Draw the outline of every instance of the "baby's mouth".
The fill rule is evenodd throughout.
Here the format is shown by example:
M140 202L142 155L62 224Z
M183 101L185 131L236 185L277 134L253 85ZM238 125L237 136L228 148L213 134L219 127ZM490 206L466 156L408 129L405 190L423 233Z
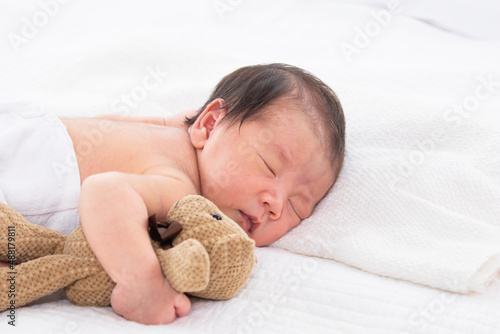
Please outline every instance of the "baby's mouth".
M244 212L240 210L240 214L243 220L243 228L246 233L249 234L256 228L259 224L254 217L249 216L244 213Z

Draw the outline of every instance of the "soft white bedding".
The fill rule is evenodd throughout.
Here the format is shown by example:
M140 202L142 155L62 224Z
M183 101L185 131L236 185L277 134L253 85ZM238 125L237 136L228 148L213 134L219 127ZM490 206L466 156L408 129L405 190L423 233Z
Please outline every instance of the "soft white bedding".
M346 163L337 185L310 219L271 247L256 250L259 260L247 285L234 300L219 302L194 299L191 315L166 327L148 327L125 321L108 309L79 308L62 299L18 309L15 329L7 325L6 313L0 314L1 332L87 333L131 332L218 333L487 333L500 333L500 282L494 273L490 282L471 287L470 281L476 261L460 262L465 256L499 256L500 150L500 41L464 38L462 31L447 31L399 11L389 10L385 2L358 1L356 5L345 1L187 1L168 4L158 1L40 1L16 3L0 1L0 100L32 99L56 115L85 116L107 113L131 115L162 115L199 107L222 76L243 65L284 61L307 69L328 83L338 94L346 112L348 141ZM158 84L154 89L140 89L145 76L154 74ZM483 293L453 294L426 285L461 291L484 289ZM443 141L426 147L436 130L443 130ZM412 152L424 158L402 168L401 159L410 161ZM137 98L133 106L124 103L123 95ZM476 95L479 104L465 106ZM477 91L483 80L493 82ZM440 14L430 8L435 23ZM453 107L462 104L462 115ZM456 245L454 252L443 245ZM417 247L425 247L425 258ZM410 3L399 1L402 8ZM365 271L335 261L341 261Z
M222 302L194 300L192 311L188 317L177 320L169 326L144 326L124 320L107 308L86 308L74 306L66 300L40 304L18 310L18 330L35 332L58 333L137 333L251 333L446 333L498 333L500 308L500 289L490 290L488 294L466 296L449 293L405 282L373 275L333 261L293 254L283 250L270 248L256 250L259 260L248 283L234 299ZM6 325L2 323L0 328L5 329Z
M337 185L317 209L315 215L278 241L273 245L298 253L332 259L381 275L399 278L455 292L483 291L498 276L500 269L500 99L494 98L495 90L500 94L500 81L492 74L482 76L478 73L469 92L465 91L462 99L452 105L436 97L422 95L408 90L404 96L390 91L361 87L344 94L344 101L348 102L348 152L344 169ZM427 84L421 79L415 78L413 84ZM499 87L491 85L493 93L488 92L491 81ZM361 93L362 99L355 97Z

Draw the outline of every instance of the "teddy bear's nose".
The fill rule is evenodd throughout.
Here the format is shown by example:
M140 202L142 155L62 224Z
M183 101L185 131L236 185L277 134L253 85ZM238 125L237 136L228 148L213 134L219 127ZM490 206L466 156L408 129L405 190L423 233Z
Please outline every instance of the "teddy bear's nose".
M212 217L218 220L222 220L222 218L219 214L215 213L211 215L213 216Z

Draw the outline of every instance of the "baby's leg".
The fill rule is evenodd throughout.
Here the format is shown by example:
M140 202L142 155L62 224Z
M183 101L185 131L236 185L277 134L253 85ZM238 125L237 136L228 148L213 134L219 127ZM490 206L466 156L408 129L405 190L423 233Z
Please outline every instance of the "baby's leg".
M1 261L0 262L0 267L8 267L9 265L7 262Z

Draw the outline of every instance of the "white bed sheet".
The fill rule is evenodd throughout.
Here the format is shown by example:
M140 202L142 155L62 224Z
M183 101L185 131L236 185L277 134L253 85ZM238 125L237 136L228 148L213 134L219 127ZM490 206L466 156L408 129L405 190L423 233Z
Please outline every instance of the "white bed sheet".
M479 41L462 37L400 14L392 13L390 22L363 44L358 34L376 21L371 6L324 0L306 1L187 1L168 4L158 1L68 1L64 2L47 1L0 2L0 32L7 38L0 39L0 99L27 99L35 101L54 114L72 116L89 116L106 113L119 113L131 115L165 115L200 106L220 77L239 67L257 63L286 62L308 69L329 84L338 94L347 112L348 128L356 128L355 117L349 115L349 110L370 112L368 105L359 102L365 93L386 92L410 103L417 97L442 106L462 101L477 85L477 77L491 75L500 79L500 50L498 41ZM110 309L79 308L64 300L42 303L17 310L17 328L8 327L5 313L0 314L0 330L52 333L157 332L168 330L174 333L300 333L500 333L500 282L494 282L484 294L459 295L365 272L331 260L310 257L271 247L257 250L259 261L248 283L235 299L223 302L193 300L192 314L166 327L148 327L126 321L115 315ZM145 99L131 109L119 103L122 94L131 94L151 71L158 71L158 88L148 91ZM486 110L498 107L499 90L480 106ZM44 25L42 12L50 13L41 3L51 3L54 9ZM314 245L302 243L294 252L307 254ZM341 47L342 43L357 47L357 51L349 56ZM40 25L29 34L25 27L36 20ZM15 47L13 33L25 39ZM396 103L389 108L402 107Z
M464 296L432 289L406 282L378 276L358 270L334 261L294 254L279 249L265 248L256 250L259 260L248 283L234 299L227 301L208 301L195 299L189 316L175 321L169 326L145 326L127 321L113 313L110 308L89 308L74 306L66 300L61 300L29 306L18 310L18 329L23 332L70 333L159 333L167 331L171 333L305 333L413 333L465 334L476 333L497 333L500 325L500 289L490 289L487 294ZM7 324L2 323L0 328L5 329Z

